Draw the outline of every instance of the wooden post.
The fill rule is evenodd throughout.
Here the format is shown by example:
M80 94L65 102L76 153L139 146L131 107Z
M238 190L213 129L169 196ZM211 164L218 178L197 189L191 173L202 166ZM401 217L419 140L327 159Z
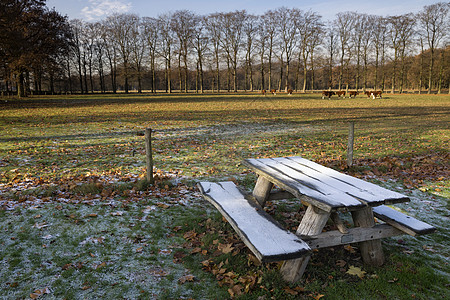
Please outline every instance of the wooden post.
M271 189L272 189L273 185L274 184L262 176L259 176L253 191L253 195L262 207L264 207L265 203L269 197Z
M349 125L348 148L347 146L347 164L350 168L353 164L353 154L354 136L354 122L350 122Z
M152 152L151 137L152 129L150 128L146 128L145 131L145 142L146 156L147 180L152 184L154 183L153 172L153 161Z
M384 256L381 243L381 240L373 240L362 242L359 245L360 250L362 258L364 263L374 266L381 266L384 262ZM359 210L352 211L352 216L354 223L355 227L360 227L364 228L371 227L375 226L373 211L371 207L367 207Z
M303 217L299 226L296 233L298 235L305 235L309 236L313 235L317 235L321 233L326 223L330 216L330 212L324 211L312 205L309 205L304 216ZM280 271L284 279L289 282L295 282L301 279L304 272L311 256L305 255L304 257L296 259L285 261L282 266Z

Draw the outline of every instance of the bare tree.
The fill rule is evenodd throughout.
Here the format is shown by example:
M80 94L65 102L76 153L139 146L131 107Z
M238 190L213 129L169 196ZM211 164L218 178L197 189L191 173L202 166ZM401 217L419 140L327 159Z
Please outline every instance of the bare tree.
M363 27L364 27L363 36L361 43L362 51L361 56L362 54L363 64L363 92L366 92L367 84L369 52L371 47L371 45L374 39L373 34L374 36L374 25L376 21L376 17L372 15L365 15L365 14L360 16L360 19L365 23Z
M314 12L310 11L303 13L299 14L296 22L296 26L298 30L299 36L299 56L298 60L297 75L299 72L300 61L303 61L303 86L302 91L306 93L307 80L308 62L308 58L311 57L311 64L314 50L317 46L319 42L319 38L321 34L323 29L323 25L321 22L321 16ZM298 74L297 76L297 82L298 80Z
M301 11L295 8L291 9L281 7L275 11L277 16L278 22L277 26L279 31L279 42L278 44L279 48L280 70L280 79L278 88L280 92L282 88L283 74L283 67L284 63L283 58L285 55L286 59L286 75L284 87L286 93L289 87L290 64L292 56L297 44L296 33L297 35L297 27L296 25L297 21L301 16Z
M200 87L200 93L204 93L204 81L203 68L204 54L207 48L208 44L208 38L206 29L206 19L203 17L199 17L197 16L194 20L193 34L193 38L192 43L197 55L197 59L196 63L197 67L196 72L196 91L197 93Z
M151 78L151 87L152 93L156 93L156 53L159 35L158 20L154 18L144 17L142 20L142 24L144 32L144 36L146 37L146 44L148 48L149 54L149 58Z
M230 65L229 71L230 69L232 71L233 81L233 88L234 92L237 92L237 70L239 55L238 55L242 45L242 35L244 22L247 14L245 10L223 14L221 19L223 23L223 28L222 26L223 33L222 46L227 55L227 61Z
M397 66L399 53L401 46L399 35L400 35L402 18L401 16L393 16L388 18L388 32L390 39L390 46L394 52L393 63L392 79L391 82L392 86L391 93L395 92L396 79L397 73Z
M334 21L334 26L338 34L340 54L340 64L338 86L339 90L341 90L343 82L343 75L344 69L349 60L349 56L348 49L350 48L351 30L354 23L353 18L353 13L349 12L345 12L343 13L338 13L336 18ZM348 80L347 85L348 87Z
M246 46L245 65L245 80L244 89L247 90L247 83L251 92L254 88L253 85L253 63L252 65L253 58L254 46L255 42L254 37L256 33L257 29L257 22L256 24L257 17L253 15L247 15L245 20L243 29L245 37Z
M406 14L401 16L401 25L399 33L400 51L401 66L400 69L400 83L399 92L401 93L403 92L405 77L406 70L405 69L405 63L406 53L413 40L412 36L414 32L415 21L412 14Z
M426 37L427 41L430 51L430 59L428 79L428 94L432 93L431 92L432 84L432 75L434 64L434 59L435 49L439 46L440 42L445 35L448 31L449 22L448 18L448 14L450 7L450 2L438 2L438 3L426 6L423 9L418 15L419 22L423 27Z
M215 78L218 94L220 91L220 44L222 31L221 27L222 25L220 21L221 19L220 14L213 14L205 17L206 30L207 30L210 42L212 44L214 55L214 59L216 70L216 80Z
M333 58L336 53L337 49L337 36L334 28L332 24L328 24L327 28L326 33L325 45L329 56L328 61L328 89L331 90L333 85L333 72L334 60Z
M165 71L165 88L166 92L170 93L172 92L171 79L171 69L172 49L174 41L174 36L170 26L170 15L163 15L158 18L159 29L161 33L160 45L159 46L159 52L160 56L164 59Z
M259 16L257 20L257 33L256 46L258 53L260 61L260 72L261 80L260 89L263 90L265 89L265 69L264 65L266 52L267 42L269 35L267 31L263 16Z
M76 63L77 65L77 69L79 78L80 90L81 93L84 93L83 84L82 61L82 47L83 45L81 39L82 39L83 23L81 20L75 19L70 22L70 24L72 31L72 50L75 56ZM86 93L87 91L87 86L86 88Z
M104 46L105 54L107 58L109 65L110 76L111 82L111 86L113 93L117 93L117 75L118 53L117 46L113 38L112 34L112 30L107 21L106 20L101 23L101 36L100 40Z
M272 81L272 60L274 53L274 45L276 41L277 31L277 15L275 11L269 10L269 11L265 13L263 17L264 27L266 29L268 40L268 89L271 90L273 86Z
M382 71L384 67L385 48L386 42L387 20L383 17L377 16L373 18L373 43L375 50L375 76L374 89L377 90L378 88L378 83L380 67ZM384 84L382 85L382 89L384 92ZM383 83L384 83L384 72L383 74Z
M146 32L144 24L140 21L137 21L130 32L131 36L131 41L130 45L131 49L131 57L138 81L138 93L142 93L143 64L145 55L147 48L147 39Z
M183 58L184 68L184 90L187 94L188 90L188 56L190 49L194 26L195 14L187 10L179 10L171 15L171 27L172 31L176 34L179 43L178 47L179 55L179 62L181 57ZM180 91L181 89L181 78L180 80Z
M117 43L117 48L122 59L124 80L124 87L125 93L129 93L129 72L130 58L132 51L132 32L139 21L139 17L134 14L114 14L107 18L107 22L110 28L112 37L113 37L115 43Z

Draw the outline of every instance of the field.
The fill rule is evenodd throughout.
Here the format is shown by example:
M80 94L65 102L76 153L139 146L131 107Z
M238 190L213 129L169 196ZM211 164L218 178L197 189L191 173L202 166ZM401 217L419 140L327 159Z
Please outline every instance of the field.
M234 297L242 299L298 298L311 299L387 299L432 299L449 298L449 248L448 218L450 214L449 147L450 95L384 95L383 99L321 99L319 94L270 95L240 94L198 95L194 94L126 95L96 95L51 96L22 99L0 98L0 263L0 297L13 298L77 299L81 298L174 299L178 298L219 299ZM436 234L415 238L405 236L383 240L387 262L381 269L363 266L356 246L336 247L315 253L306 271L305 280L297 284L287 284L279 277L276 264L260 265L233 233L232 229L199 194L194 184L200 180L232 180L250 191L257 177L241 164L244 158L299 155L344 172L401 192L411 197L411 203L398 205L409 214L438 227ZM288 227L295 228L304 208L293 200L269 203L267 210ZM152 185L145 180L145 148L143 135L145 128L153 128L153 153L156 183ZM349 122L355 122L354 167L346 168L346 152ZM354 276L348 270L359 270Z

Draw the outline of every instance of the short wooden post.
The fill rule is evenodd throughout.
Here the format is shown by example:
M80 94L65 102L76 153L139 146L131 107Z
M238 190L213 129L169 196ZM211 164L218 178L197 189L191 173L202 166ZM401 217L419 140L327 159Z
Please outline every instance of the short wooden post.
M274 184L262 176L259 176L258 178L252 194L256 199L263 208L265 204L265 203L269 197L271 189L272 189L273 185Z
M153 184L154 183L153 172L153 161L152 152L151 137L152 129L150 128L146 128L145 131L145 139L146 159L146 164L147 172L146 177L149 182Z
M353 164L353 154L354 136L354 122L350 122L349 125L348 145L347 150L347 164L350 168Z
M364 263L374 266L381 266L384 262L384 256L381 243L381 240L369 240L371 241L360 242L359 246L362 258ZM372 207L367 207L359 210L352 211L352 216L355 226L365 228L374 226L375 222Z
M305 235L309 236L313 235L317 235L321 233L326 223L330 216L330 212L324 211L312 205L309 205L305 213L297 230L296 235ZM281 267L280 271L284 279L289 282L295 282L300 280L305 270L311 256L307 255L301 258L285 261Z

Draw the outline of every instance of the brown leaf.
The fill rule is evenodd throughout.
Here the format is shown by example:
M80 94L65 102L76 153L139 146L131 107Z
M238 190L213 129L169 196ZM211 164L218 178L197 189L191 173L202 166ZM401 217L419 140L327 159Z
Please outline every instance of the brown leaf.
M285 287L284 290L285 292L291 295L298 295L298 292L294 290L289 287Z
M343 260L337 260L336 263L337 266L344 267L345 266L347 262Z
M350 245L346 245L345 244L344 249L350 252L351 253L356 253L356 252L355 248Z
M238 284L239 285L235 285L229 289L228 290L229 293L231 297L233 297L238 296L242 294L242 290L243 288L242 286Z
M231 243L229 244L225 244L227 245L221 244L219 244L218 249L222 251L222 253L226 254L232 252L232 251L234 248Z
M262 264L257 257L252 254L248 254L248 265L250 265L250 262L254 264L256 266L260 266Z
M142 253L143 251L143 247L140 247L136 249L136 253Z
M191 275L187 275L183 276L178 280L180 284L184 284L186 282L193 282L195 280L195 276Z
M34 292L29 295L31 299L36 299L44 294L49 294L51 293L49 288L47 287L44 288L35 290Z
M155 204L159 207L160 207L164 209L170 208L169 207L169 205L162 203L159 203Z
M95 217L99 216L95 213L92 213L87 216L91 217Z

